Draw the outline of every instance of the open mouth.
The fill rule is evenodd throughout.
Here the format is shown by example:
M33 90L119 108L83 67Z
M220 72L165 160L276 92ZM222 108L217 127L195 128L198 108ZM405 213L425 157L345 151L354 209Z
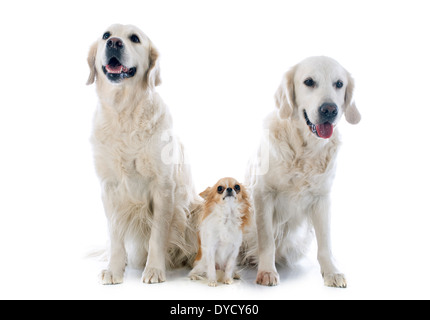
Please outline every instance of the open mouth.
M333 133L334 127L332 123L328 122L323 123L315 125L310 121L306 112L306 110L304 110L304 117L308 126L312 133L314 133L317 137L325 139L327 139L331 137Z
M129 68L121 64L121 62L115 57L111 57L106 66L102 66L103 71L109 80L116 82L126 78L130 78L134 76L136 72L136 67Z

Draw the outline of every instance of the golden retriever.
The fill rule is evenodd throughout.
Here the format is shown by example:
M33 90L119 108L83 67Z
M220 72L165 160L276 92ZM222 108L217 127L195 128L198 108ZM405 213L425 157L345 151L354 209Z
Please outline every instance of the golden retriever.
M250 162L247 179L252 191L258 234L258 248L254 248L250 245L249 253L258 255L258 266L257 283L263 285L278 285L279 277L275 263L293 264L304 252L311 238L313 224L318 246L318 258L325 285L336 287L346 287L347 283L345 277L337 268L332 254L330 239L330 191L335 172L336 157L340 141L336 126L344 113L347 121L352 124L358 123L361 117L352 99L354 82L349 73L336 61L327 57L310 57L291 68L285 75L275 97L277 109L270 113L264 123L265 133L258 153Z
M91 46L88 57L90 73L87 85L96 82L96 90L100 101L95 112L92 139L96 171L101 183L102 199L108 224L110 244L108 268L100 273L102 284L115 284L122 283L126 264L139 268L144 268L142 279L144 283L156 283L166 281L166 267L174 267L188 262L195 248L189 248L187 218L196 196L194 190L189 165L185 162L184 147L172 132L172 119L167 107L154 89L160 82L159 53L147 36L135 26L118 24L108 27L96 42Z

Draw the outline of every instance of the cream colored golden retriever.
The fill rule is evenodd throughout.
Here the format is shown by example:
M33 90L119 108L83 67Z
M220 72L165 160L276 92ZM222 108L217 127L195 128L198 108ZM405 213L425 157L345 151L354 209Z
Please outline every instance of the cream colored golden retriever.
M172 119L167 107L154 89L160 82L159 53L148 37L135 26L115 24L107 28L90 48L88 59L90 73L87 85L95 81L99 102L94 119L94 129L91 140L93 145L96 170L101 183L102 197L108 224L110 244L108 269L101 272L101 280L103 284L117 284L122 282L126 263L138 268L144 268L142 280L146 283L156 283L165 281L166 266L175 267L190 260L191 251L196 251L187 245L187 224L187 215L193 203L195 195L189 167L185 162L183 146L172 132Z
M359 123L361 116L352 100L354 83L349 73L336 61L327 57L310 57L291 68L285 75L275 97L277 109L268 115L264 123L266 134L263 138L259 152L251 162L248 173L248 182L251 188L254 201L258 234L258 249L250 247L249 251L258 254L258 265L257 283L263 285L276 285L280 281L275 263L293 264L302 254L306 248L312 234L312 224L315 231L318 247L318 258L325 285L337 287L346 287L347 283L345 277L335 265L330 242L330 191L335 172L336 157L339 146L339 136L336 126L344 113L347 121L352 124Z

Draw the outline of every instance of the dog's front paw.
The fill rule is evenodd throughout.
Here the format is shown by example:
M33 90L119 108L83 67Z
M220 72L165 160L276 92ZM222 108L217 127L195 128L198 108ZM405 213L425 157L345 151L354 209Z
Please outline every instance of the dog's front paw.
M279 274L275 271L259 271L257 275L256 283L260 285L269 286L275 286L279 284Z
M338 273L334 273L329 274L325 274L323 275L324 281L325 286L331 287L342 288L346 288L347 286L347 282L344 274Z
M208 285L211 287L217 287L217 281L215 280L211 280L213 281L209 281Z
M104 270L100 273L99 277L100 281L103 285L110 285L121 284L123 281L123 275L122 273L118 274L114 274L112 271L108 270Z
M146 267L143 273L142 277L142 281L145 283L149 284L165 282L166 278L165 271L157 268Z

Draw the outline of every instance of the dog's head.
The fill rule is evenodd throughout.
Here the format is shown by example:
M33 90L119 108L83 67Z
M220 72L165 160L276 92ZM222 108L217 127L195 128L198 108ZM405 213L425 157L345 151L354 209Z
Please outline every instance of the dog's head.
M236 202L240 202L244 199L248 199L247 193L244 187L238 182L233 178L222 178L213 186L208 188L204 191L200 193L200 196L206 200L206 202L213 202L217 204L221 204L230 201Z
M99 39L91 46L88 57L88 62L90 69L90 73L87 84L92 84L96 79L114 85L120 85L124 83L132 81L147 86L154 87L161 84L158 57L160 55L150 40L143 32L133 25L124 25L116 24L109 27L101 34Z
M356 124L360 121L361 116L352 99L354 87L354 82L351 76L339 63L332 59L327 57L312 57L306 59L290 69L285 75L281 84L275 95L276 103L279 109L278 113L281 119L286 119L290 117L297 119L317 137L326 139L330 138L336 125L344 112L347 121L352 124Z
M248 193L244 185L243 185L233 178L228 177L221 179L213 186L200 193L200 195L204 200L204 214L202 220L212 213L216 206L220 206L223 208L238 208L241 215L242 223L242 227L244 227L250 223L251 206Z

